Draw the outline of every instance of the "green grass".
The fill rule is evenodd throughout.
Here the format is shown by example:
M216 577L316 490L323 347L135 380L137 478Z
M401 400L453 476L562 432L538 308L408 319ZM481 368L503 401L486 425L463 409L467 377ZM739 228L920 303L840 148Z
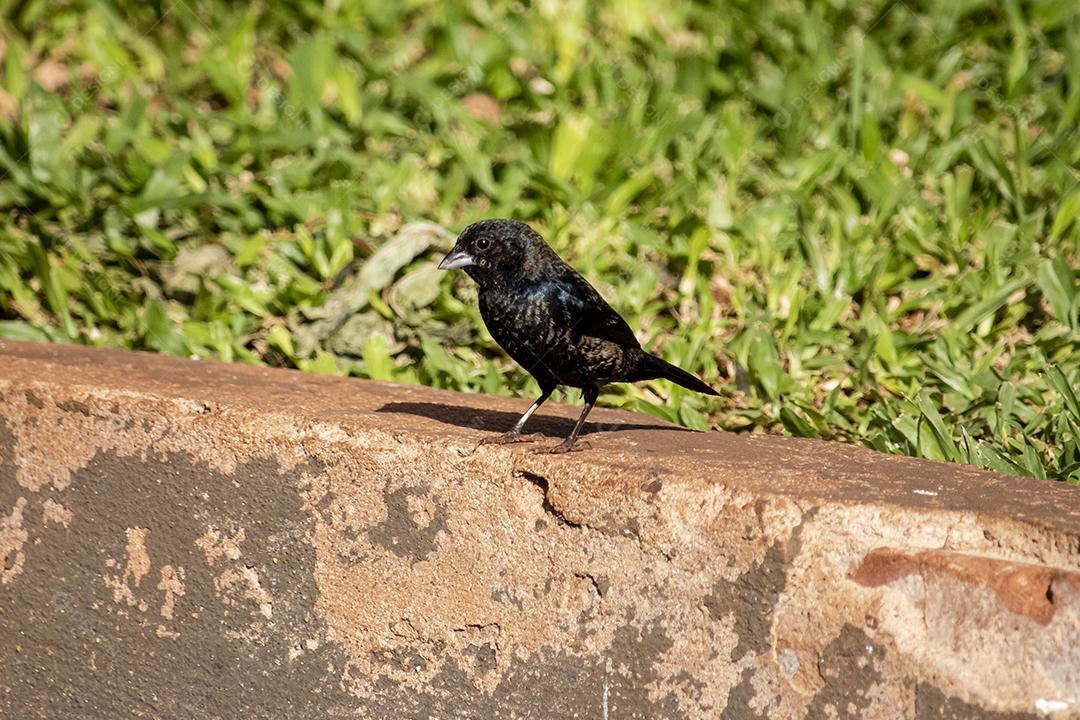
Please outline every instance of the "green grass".
M532 396L533 382L498 350L479 322L474 290L460 273L440 274L433 267L461 227L481 217L510 216L530 221L625 315L645 345L723 389L711 400L663 383L611 387L600 402L648 412L692 427L777 432L860 443L883 451L963 462L1012 473L1080 481L1080 184L1080 9L1061 1L733 2L657 9L643 2L435 3L259 3L247 8L223 2L89 3L2 0L0 88L0 337L118 346L478 391Z

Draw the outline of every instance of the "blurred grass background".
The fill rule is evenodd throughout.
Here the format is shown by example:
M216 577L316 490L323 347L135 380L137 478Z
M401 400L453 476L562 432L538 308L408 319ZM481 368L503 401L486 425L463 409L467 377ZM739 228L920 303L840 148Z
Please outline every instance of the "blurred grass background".
M482 329L472 286L461 273L438 273L433 266L465 224L487 216L527 219L625 315L645 345L723 390L711 400L665 383L610 387L600 402L640 410L696 428L781 432L859 443L884 451L963 462L1011 473L1080 481L1080 295L1078 283L1080 244L1080 6L1059 0L745 1L658 4L630 1L434 2L77 2L0 0L0 337L107 345L521 396L523 409L536 389Z

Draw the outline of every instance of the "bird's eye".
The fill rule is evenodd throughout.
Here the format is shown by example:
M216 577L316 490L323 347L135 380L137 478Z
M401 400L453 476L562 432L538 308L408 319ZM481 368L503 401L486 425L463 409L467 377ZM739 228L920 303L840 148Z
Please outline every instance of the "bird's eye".
M486 250L489 246L489 242L488 238L484 237L477 238L476 245L477 249L482 250Z

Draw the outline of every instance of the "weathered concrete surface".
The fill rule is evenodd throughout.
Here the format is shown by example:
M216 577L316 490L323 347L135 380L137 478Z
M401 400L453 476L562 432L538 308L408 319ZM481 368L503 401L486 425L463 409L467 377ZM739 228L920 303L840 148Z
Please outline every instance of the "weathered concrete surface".
M0 341L0 718L501 718L955 718L1074 717L1080 704L1080 496L1075 488L817 442L688 432L632 414L598 410L591 419L593 451L560 456L528 455L526 446L487 446L468 454L479 436L508 427L527 402L114 351ZM547 407L533 422L554 441L567 431L577 407Z

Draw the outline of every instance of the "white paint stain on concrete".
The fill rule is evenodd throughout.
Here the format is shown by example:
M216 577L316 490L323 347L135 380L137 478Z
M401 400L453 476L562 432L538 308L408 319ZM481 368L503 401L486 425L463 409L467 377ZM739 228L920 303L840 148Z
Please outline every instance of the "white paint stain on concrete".
M1066 710L1070 707L1070 703L1059 700L1053 700L1042 698L1035 700L1035 708L1040 716L1046 716L1052 713Z

